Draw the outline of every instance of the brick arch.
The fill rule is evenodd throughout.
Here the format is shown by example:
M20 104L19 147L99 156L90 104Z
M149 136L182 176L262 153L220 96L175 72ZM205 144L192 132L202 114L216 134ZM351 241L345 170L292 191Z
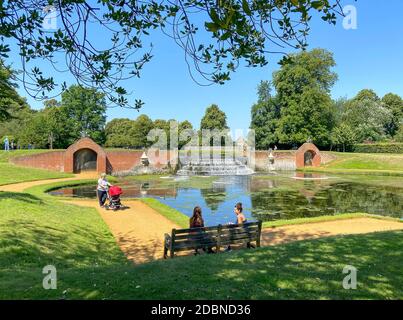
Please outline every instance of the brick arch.
M74 154L78 151L84 149L89 149L93 151L97 154L97 169L96 169L98 173L107 172L107 157L106 153L103 148L93 141L91 138L86 137L82 138L73 144L66 150L64 158L64 171L70 173L74 173Z
M312 166L314 167L318 167L321 165L322 159L319 149L312 143L305 143L297 150L296 155L296 166L297 168L301 168L305 167L305 154L309 152L312 154Z

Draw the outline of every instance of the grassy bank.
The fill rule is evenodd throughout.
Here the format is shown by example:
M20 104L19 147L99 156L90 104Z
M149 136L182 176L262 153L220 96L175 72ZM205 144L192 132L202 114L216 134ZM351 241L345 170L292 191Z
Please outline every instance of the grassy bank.
M28 155L32 155L51 151L53 150L16 150L8 152L2 150L0 153L0 185L10 184L15 183L33 181L47 179L52 179L69 177L74 175L40 169L24 167L16 166L10 163L9 164L9 160L14 157L24 156Z
M53 179L71 177L74 175L69 174L52 171L23 167L16 166L12 164L8 163L4 163L0 162L0 185L3 185L15 183L32 181L48 179Z
M188 217L182 213L175 209L158 201L157 199L151 198L142 198L140 200L155 210L162 215L182 228L188 228L189 226L189 217Z
M403 176L403 154L372 154L350 153L345 153L331 152L330 154L336 156L336 160L330 162L318 168L306 168L302 171L317 172L325 172L339 174L346 174L391 175Z
M59 150L39 149L28 150L22 149L24 150L18 150L8 151L0 150L0 162L8 162L11 158L16 157L32 155L43 153L51 152L56 151L61 151Z

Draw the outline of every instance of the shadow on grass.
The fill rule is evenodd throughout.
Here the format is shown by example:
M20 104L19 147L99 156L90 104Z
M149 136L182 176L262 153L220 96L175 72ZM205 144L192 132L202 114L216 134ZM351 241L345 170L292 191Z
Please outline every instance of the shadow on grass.
M239 250L232 253L191 257L180 257L165 261L158 261L135 267L121 265L99 266L95 269L91 266L63 269L58 272L60 279L57 290L51 292L40 289L41 282L30 287L29 282L19 288L17 284L28 280L33 276L29 271L22 271L15 281L8 280L8 291L10 297L20 297L23 292L26 297L36 298L121 299L402 299L403 277L401 270L402 260L401 248L403 244L403 231L392 232L353 236L347 236L300 242L273 247L250 250ZM343 290L342 282L345 275L341 272L346 265L355 266L358 270L358 290Z
M4 250L0 250L0 267L5 268L12 266L16 266L24 268L37 266L41 268L49 264L54 265L59 267L72 268L82 265L120 265L126 261L123 255L107 232L99 231L93 231L90 226L81 226L72 220L66 231L66 225L59 226L56 224L39 225L36 221L30 218L19 217L16 221L10 220L3 222L0 226L1 233L0 246Z
M293 232L287 231L283 229L272 228L262 230L261 240L263 246L274 245L291 242L294 241L298 241L307 239L311 239L327 237L332 235L328 232L317 230L314 232Z
M39 198L31 194L26 193L12 192L6 192L0 191L0 200L11 199L24 202L26 203L30 203L35 204L33 203L39 204L37 203L41 204L43 201Z

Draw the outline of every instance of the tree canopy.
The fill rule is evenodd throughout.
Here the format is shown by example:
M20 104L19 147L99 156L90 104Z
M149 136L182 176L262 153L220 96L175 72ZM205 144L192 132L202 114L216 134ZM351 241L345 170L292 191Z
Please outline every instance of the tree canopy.
M15 80L15 73L9 67L5 66L3 60L0 59L0 121L9 120L12 116L13 112L15 113L16 110L26 106L25 100L21 97L19 95L16 90L17 86L13 80Z
M318 14L326 22L335 24L338 15L342 15L342 0L191 0L163 1L149 0L142 1L130 0L99 0L90 2L79 0L60 1L48 0L6 0L0 2L0 57L9 58L12 43L16 43L23 63L23 80L25 89L33 96L39 98L47 98L55 91L67 88L65 83L56 83L52 73L46 74L35 65L36 59L46 60L57 70L69 70L80 85L98 88L105 93L111 102L119 105L140 108L143 102L137 98L133 106L128 105L126 89L121 85L121 81L133 77L140 77L143 66L152 59L152 45L148 46L146 39L154 31L159 30L184 50L191 75L195 81L206 83L224 83L242 62L249 66L262 66L267 65L270 53L285 53L287 48L302 49L306 48L311 19L314 14ZM105 41L101 45L97 40L100 34Z
M73 138L74 140L83 136L89 136L95 141L100 144L104 144L104 129L106 121L106 110L107 108L104 94L92 88L85 88L82 86L72 85L67 91L63 92L61 102L61 109L63 113L65 122L68 122L71 129L74 134Z
M303 143L309 138L323 148L330 148L335 147L348 152L354 144L369 141L380 141L391 139L399 141L401 137L403 118L403 101L401 97L392 93L386 95L381 99L372 89L364 89L351 99L344 98L332 100L329 92L337 79L337 74L332 71L335 62L331 53L322 49L313 50L299 53L291 56L289 61L273 74L273 83L275 94L271 94L272 90L269 81L262 81L258 88L258 102L252 106L251 129L255 129L256 148L261 149L267 149L275 144L279 144L286 148L297 146Z
M205 129L208 130L212 130L216 129L222 131L220 130L228 129L227 121L227 117L225 113L215 104L212 104L211 106L206 109L205 114L201 120L200 127L201 130Z
M258 102L252 108L252 117L251 128L255 130L256 147L267 149L271 145L279 143L284 145L291 146L303 143L311 139L320 146L326 146L330 144L330 133L333 124L332 103L330 91L338 76L331 69L336 64L331 53L322 49L315 49L308 52L302 52L290 56L290 60L283 65L273 75L273 84L276 92L276 96L271 96L267 82L261 82L258 91Z

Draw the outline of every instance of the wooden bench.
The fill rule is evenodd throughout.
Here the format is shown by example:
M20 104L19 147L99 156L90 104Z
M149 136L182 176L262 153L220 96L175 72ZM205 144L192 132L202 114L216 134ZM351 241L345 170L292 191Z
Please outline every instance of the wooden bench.
M251 222L242 224L224 225L220 225L212 227L208 227L187 229L173 229L171 235L165 233L164 250L164 258L166 259L168 255L168 250L170 253L170 258L174 257L175 252L207 248L215 248L217 253L224 247L235 244L246 244L255 242L256 247L260 247L260 243L262 223L261 221L259 222Z

